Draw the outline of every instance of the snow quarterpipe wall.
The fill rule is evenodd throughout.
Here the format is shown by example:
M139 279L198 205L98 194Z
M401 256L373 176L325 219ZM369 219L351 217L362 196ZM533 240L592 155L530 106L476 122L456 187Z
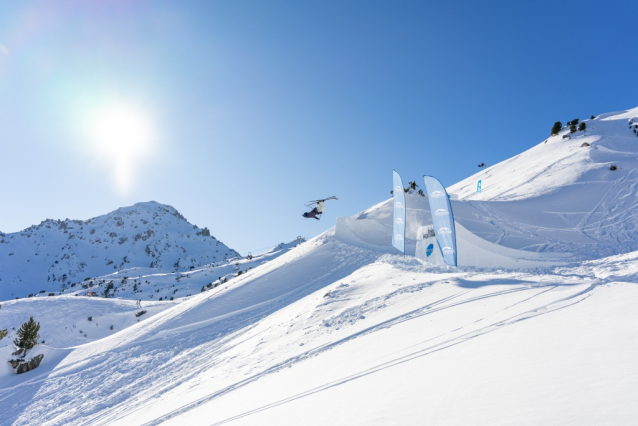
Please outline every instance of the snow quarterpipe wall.
M491 268L526 269L564 264L571 254L546 252L540 253L510 248L487 241L470 232L458 222L455 222L457 235L458 265ZM352 217L338 217L334 235L336 239L352 245L375 251L396 254L400 253L391 245L392 227L392 205L390 199ZM406 255L416 256L417 251L418 233L424 226L432 224L427 199L413 192L406 194L406 216L407 220L405 239Z

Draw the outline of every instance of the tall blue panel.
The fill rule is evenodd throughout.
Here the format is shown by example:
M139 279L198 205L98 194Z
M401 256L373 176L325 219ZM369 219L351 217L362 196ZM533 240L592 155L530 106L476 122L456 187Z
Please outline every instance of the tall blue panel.
M393 170L393 222L392 245L403 253L405 253L405 240L406 218L406 211L405 194L401 178L397 172Z
M448 194L443 186L436 178L429 176L424 176L424 181L430 207L434 232L445 263L451 266L457 266L457 253L454 220L453 214Z

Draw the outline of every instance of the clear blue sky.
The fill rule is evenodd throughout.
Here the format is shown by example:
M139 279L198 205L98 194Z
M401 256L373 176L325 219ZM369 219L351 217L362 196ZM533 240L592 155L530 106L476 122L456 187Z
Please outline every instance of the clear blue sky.
M637 3L633 1L498 1L214 1L0 1L0 230L13 233L47 218L87 219L139 201L153 200L172 205L193 222L243 254L300 236L311 237L334 225L336 216L351 215L389 197L392 168L400 172L405 182L432 173L448 186L478 171L477 163L490 165L517 154L548 137L552 123L638 106ZM321 222L301 218L305 200L337 195ZM123 124L127 136L111 143L99 130Z

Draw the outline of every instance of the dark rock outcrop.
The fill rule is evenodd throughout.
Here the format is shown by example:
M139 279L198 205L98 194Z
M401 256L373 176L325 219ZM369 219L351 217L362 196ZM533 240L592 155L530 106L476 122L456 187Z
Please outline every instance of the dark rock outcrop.
M24 357L26 354L26 350L25 348L21 348L11 354L14 356L19 356Z
M10 359L9 361L13 369L15 369L17 374L21 374L32 370L38 367L44 357L44 354L40 354L27 361L23 359ZM16 352L15 351L14 355L21 355L23 350L20 350Z

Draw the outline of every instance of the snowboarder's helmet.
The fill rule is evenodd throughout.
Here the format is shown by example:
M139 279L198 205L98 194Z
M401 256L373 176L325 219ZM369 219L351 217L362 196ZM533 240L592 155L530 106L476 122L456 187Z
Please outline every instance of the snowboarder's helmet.
M307 217L308 213L303 213L302 217L303 215L303 217Z

